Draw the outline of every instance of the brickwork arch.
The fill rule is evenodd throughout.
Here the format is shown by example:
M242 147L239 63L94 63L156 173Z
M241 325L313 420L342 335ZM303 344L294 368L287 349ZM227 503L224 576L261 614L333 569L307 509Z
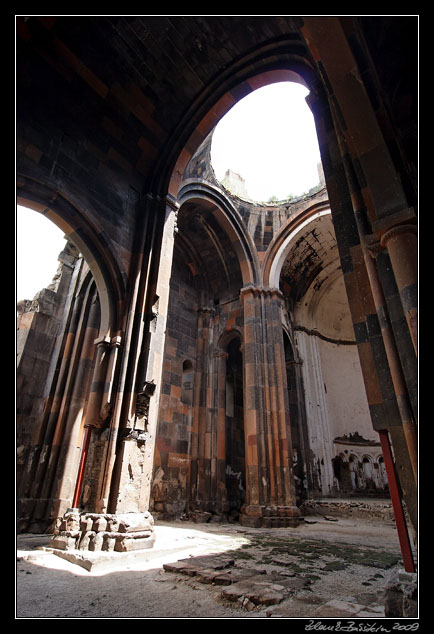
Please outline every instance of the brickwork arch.
M268 248L263 261L261 273L264 285L274 288L279 288L280 275L285 259L293 244L302 232L311 222L324 216L330 216L331 212L328 202L321 202L288 219L288 220L271 242Z
M224 115L241 99L252 91L273 83L292 81L308 87L314 80L314 73L308 61L300 56L299 51L295 52L291 42L279 42L274 45L270 43L265 49L258 49L226 69L202 97L200 105L194 104L194 112L187 113L179 126L180 132L177 138L185 140L181 146L171 148L172 164L169 157L166 165L170 166L167 172L167 186L164 182L164 174L160 179L161 186L168 191L170 195L177 197L186 166L199 146ZM155 174L159 173L156 167ZM195 128L191 129L195 122Z
M243 284L258 283L260 266L257 252L251 237L248 233L239 213L226 197L216 188L207 183L195 181L186 181L180 189L178 201L180 205L196 200L214 215L218 223L227 235L239 261Z

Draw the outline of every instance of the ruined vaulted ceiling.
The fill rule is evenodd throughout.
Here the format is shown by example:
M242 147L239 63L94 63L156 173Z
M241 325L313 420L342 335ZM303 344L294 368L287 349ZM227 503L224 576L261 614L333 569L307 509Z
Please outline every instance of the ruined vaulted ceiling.
M68 16L46 17L18 17L17 24L17 119L24 122L19 131L25 132L24 121L39 121L50 124L53 144L62 133L76 137L78 132L99 151L100 157L113 146L111 159L146 174L164 145L194 101L230 63L269 40L292 36L298 41L292 17L200 16ZM42 153L37 136L34 132L34 146Z
M237 297L242 284L242 279L240 267L234 248L225 232L221 227L212 211L194 201L183 204L178 215L178 227L177 246L183 252L185 260L196 282L197 287L204 292L204 299L215 301Z
M117 262L121 268L128 252L135 252L136 227L140 225L143 212L141 196L165 197L171 172L179 156L193 154L217 116L214 111L219 98L223 103L218 115L254 89L246 77L295 62L300 73L316 66L300 30L301 16L40 16L16 17L16 116L17 174L22 181L21 187L29 189L29 183L38 183L63 196L84 213L71 224L85 236L94 231L109 240ZM413 60L406 66L406 54L396 55L408 27L413 35L418 32L404 16L397 25L390 16L367 19L347 17L336 19L362 25L363 32L374 44L375 67L361 67L360 71L369 89L369 96L375 110L383 97L373 79L376 72L381 78L394 77L393 81L386 83L386 95L396 122L383 118L387 135L397 122L402 134L399 143L408 148L409 157L415 141ZM391 152L397 156L400 149L391 138ZM324 20L324 32L327 37L327 16ZM395 90L395 78L399 78L399 87ZM326 78L316 75L320 84ZM402 183L410 191L410 182Z
M326 276L320 274L328 268L334 269L328 265L339 261L335 234L330 213L316 218L294 236L289 245L286 258L281 270L280 281L280 287L286 295L290 297L294 303L300 300L312 284L316 284L319 288L324 283Z

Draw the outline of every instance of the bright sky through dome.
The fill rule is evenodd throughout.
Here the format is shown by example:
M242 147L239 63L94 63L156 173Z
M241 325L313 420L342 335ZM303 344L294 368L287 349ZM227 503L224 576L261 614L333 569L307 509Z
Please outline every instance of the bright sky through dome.
M37 292L50 285L58 267L58 257L66 243L63 232L52 222L36 211L18 206L16 218L16 296L17 302L26 299L32 300Z
M313 116L305 100L309 92L304 86L291 82L270 84L251 93L239 102L221 119L214 132L211 153L211 160L217 179L222 180L228 167L239 174L245 179L247 189L250 199L258 201L267 201L272 195L279 199L284 199L291 195L300 195L318 184L319 178L317 165L320 161L320 155Z

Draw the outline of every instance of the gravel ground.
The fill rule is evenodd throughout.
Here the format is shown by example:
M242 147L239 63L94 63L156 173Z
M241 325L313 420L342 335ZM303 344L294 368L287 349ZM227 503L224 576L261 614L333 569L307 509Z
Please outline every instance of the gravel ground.
M147 560L131 560L119 568L89 571L47 550L49 535L19 535L17 539L16 596L15 619L105 619L148 618L160 619L273 618L299 618L342 617L357 614L384 617L382 610L384 588L393 570L401 564L398 537L393 521L331 518L309 517L309 522L296 528L276 529L251 529L232 524L197 524L179 521L170 523L156 522L156 543ZM222 599L222 586L198 583L195 577L165 571L162 565L184 558L191 558L212 553L233 557L237 568L260 567L270 574L282 574L307 580L309 585L287 597L277 605L250 605L248 610L241 601L232 602Z

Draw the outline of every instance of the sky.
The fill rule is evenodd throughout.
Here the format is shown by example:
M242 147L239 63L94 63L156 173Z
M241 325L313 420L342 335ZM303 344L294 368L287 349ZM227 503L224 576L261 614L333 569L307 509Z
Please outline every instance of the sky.
M16 217L16 298L18 302L24 299L32 300L36 293L51 284L53 278L56 273L58 266L57 258L63 249L66 243L63 232L51 221L36 211L18 206Z
M221 119L214 132L211 153L211 160L216 177L221 180L229 167L245 179L249 199L265 202L274 196L279 200L306 192L319 183L317 164L320 157L313 116L305 100L308 90L302 85L290 82L274 84L258 89L240 101ZM18 207L16 221L16 277L17 301L24 299L33 299L36 293L50 284L57 270L58 264L57 258L65 244L64 234L55 224L34 210Z
M309 90L302 85L291 82L270 84L253 92L237 103L222 119L217 126L214 133L211 151L211 160L216 177L221 181L228 167L239 174L245 179L247 189L250 199L257 201L267 201L273 195L282 200L290 195L300 195L319 183L317 164L321 161L313 116L305 100Z

